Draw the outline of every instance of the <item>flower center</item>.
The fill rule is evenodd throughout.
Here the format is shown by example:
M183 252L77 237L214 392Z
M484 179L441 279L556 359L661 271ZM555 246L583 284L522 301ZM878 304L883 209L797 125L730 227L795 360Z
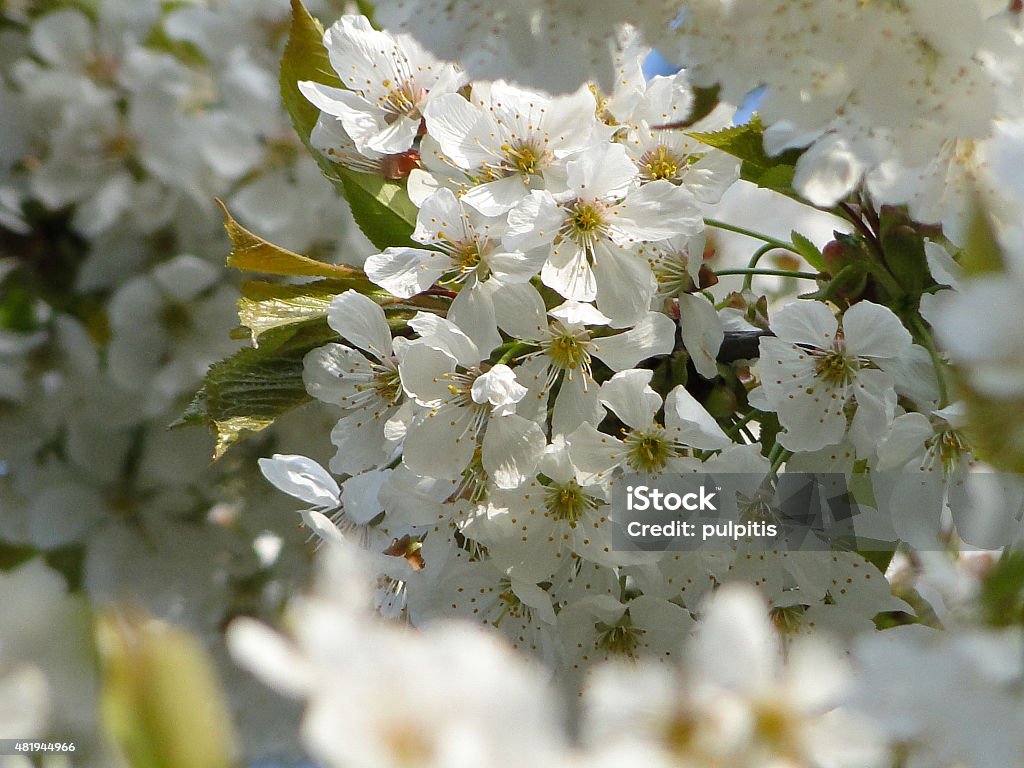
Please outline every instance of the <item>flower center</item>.
M507 165L524 176L535 175L546 163L545 153L533 144L525 141L520 141L515 144L504 144L501 148L505 155Z
M959 431L947 428L926 442L926 448L929 455L941 463L944 473L948 475L954 471L962 456L969 451L969 446Z
M591 342L589 334L584 327L571 329L563 326L559 323L555 323L549 329L549 338L542 342L542 348L551 360L554 367L567 371L567 376L571 380L573 371L581 371L589 378L591 374L591 357L588 350Z
M640 162L641 177L647 180L673 180L677 178L682 162L672 154L670 150L664 146L660 146L656 149L650 150L643 155Z
M566 484L553 484L545 488L544 497L545 507L554 519L576 524L587 511L595 509L598 505L598 500L586 494L575 480L570 479Z
M845 386L851 383L859 366L858 361L839 350L831 350L817 355L815 363L815 376L831 386Z
M387 113L385 119L388 124L395 122L399 117L415 117L419 115L418 105L425 95L425 90L416 88L411 80L406 80L400 83L396 83L388 78L381 83L386 93L377 99L378 106Z
M636 650L639 646L641 638L645 633L643 629L633 626L628 611L615 625L607 625L599 622L596 626L598 631L597 642L597 647L609 653L634 658Z
M653 427L645 431L631 431L625 436L624 441L627 447L626 464L635 471L639 473L651 473L658 472L664 469L668 460L679 456L679 447L673 441L669 440L664 430L659 427Z
M374 362L371 367L371 374L364 379L364 383L355 384L354 389L361 394L358 402L353 402L355 406L365 405L375 396L390 405L394 403L400 398L402 390L398 369L392 366L382 365Z
M463 372L454 372L442 374L441 378L448 381L447 389L454 396L452 404L461 407L465 407L475 410L487 411L489 405L477 403L472 397L472 388L475 381L482 375L482 371L475 366Z

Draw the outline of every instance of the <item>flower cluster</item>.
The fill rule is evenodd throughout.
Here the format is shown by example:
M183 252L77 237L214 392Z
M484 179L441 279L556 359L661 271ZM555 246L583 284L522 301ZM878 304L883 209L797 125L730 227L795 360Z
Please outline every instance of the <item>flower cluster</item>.
M338 84L300 81L297 89L321 111L310 139L323 158L404 183L417 212L410 245L390 245L365 260L365 275L383 294L350 289L332 298L325 318L340 340L312 349L303 360L307 393L341 410L330 438L337 450L327 469L305 456L279 454L260 462L266 478L310 506L303 519L323 540L352 539L374 554L377 609L420 625L439 617L461 616L491 627L572 679L600 660L645 658L671 663L706 593L731 580L755 583L792 626L809 633L828 628L845 635L870 627L877 613L911 609L891 594L878 568L853 552L837 553L810 562L796 552L631 553L612 548L613 490L624 473L669 474L700 472L773 474L782 466L819 471L890 469L913 461L906 430L927 425L919 450L955 446L969 463L969 446L945 421L944 369L929 351L931 336L917 314L896 314L922 294L906 283L895 256L866 251L875 242L845 234L819 254L819 301L798 301L763 317L749 287L720 300L708 289L718 281L706 216L739 176L738 161L713 145L729 132L731 107L720 103L682 133L665 127L689 119L695 98L686 72L646 79L640 69L646 51L633 39L616 60L618 75L607 90L594 83L559 97L502 81L468 81L463 70L433 57L409 36L374 30L363 17L343 17L323 38ZM882 208L885 223L853 222L881 238L897 219L925 247L903 212ZM727 336L763 338L740 356L722 348ZM941 471L953 477L953 464L943 452ZM798 244L775 242L800 256Z

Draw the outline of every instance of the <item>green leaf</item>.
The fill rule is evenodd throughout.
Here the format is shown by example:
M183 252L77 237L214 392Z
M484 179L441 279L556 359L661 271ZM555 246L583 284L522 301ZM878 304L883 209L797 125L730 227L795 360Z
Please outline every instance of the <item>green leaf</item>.
M353 171L327 159L311 146L309 138L319 116L319 110L302 95L298 88L300 81L313 81L337 88L345 86L332 68L323 40L323 29L317 20L311 16L299 0L292 0L292 17L289 38L280 66L280 86L283 103L301 140L316 160L324 174L335 184L348 200L355 220L366 237L378 248L408 245L416 222L417 209L410 200L403 186L375 175Z
M223 202L217 200L225 219L225 227L232 244L232 251L227 261L228 266L241 270L291 276L316 276L355 280L369 284L361 270L352 267L321 262L292 252L272 244L243 227L231 216Z
M264 429L284 413L311 400L303 383L303 358L311 350L337 339L336 334L322 319L295 324L265 332L263 344L258 348L243 349L232 356L211 366L199 391L182 416L172 427L201 424L210 427L216 436L214 459L219 458L231 445L248 436Z
M791 241L796 251L812 266L821 272L825 271L825 265L823 256L821 252L814 243L800 233L795 230L791 230Z
M765 152L763 143L764 127L758 116L754 115L748 123L712 132L695 132L688 135L706 144L716 148L741 160L741 178L764 188L771 189L801 201L792 188L792 181L795 170L795 164L804 150L792 149L773 157Z
M331 301L340 294L355 287L350 281L328 279L299 285L283 285L259 281L249 281L242 286L242 297L238 302L240 322L250 330L254 346L258 346L258 339L264 334L273 329L313 320L321 320L326 317ZM365 287L360 285L357 290Z
M746 161L741 164L741 178L762 188L769 189L802 201L793 188L792 184L795 173L795 166L786 164L773 166L765 169Z

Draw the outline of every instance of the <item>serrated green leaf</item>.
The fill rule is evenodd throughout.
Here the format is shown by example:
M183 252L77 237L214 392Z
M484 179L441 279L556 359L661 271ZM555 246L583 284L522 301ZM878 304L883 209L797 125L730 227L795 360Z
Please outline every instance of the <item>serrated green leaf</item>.
M764 127L758 116L754 114L748 123L712 132L697 132L688 134L703 143L718 149L741 160L741 178L763 188L770 189L799 200L792 187L795 165L804 150L792 149L773 157L765 152L763 143Z
M800 199L792 186L795 173L795 166L783 164L766 168L762 168L745 160L741 165L741 178L755 184L759 187L772 190L796 199Z
M299 0L292 0L292 18L288 42L280 65L280 85L282 100L297 133L324 173L346 197L352 210L353 216L361 230L376 247L382 249L392 246L408 245L415 226L417 210L410 200L403 186L375 175L356 172L330 161L312 147L309 138L319 116L319 110L302 95L298 88L300 81L314 81L337 88L345 86L332 68L323 40L323 29L317 20L311 16Z
M243 349L230 357L211 366L200 389L175 426L203 424L211 428L217 438L214 459L219 458L232 444L267 427L281 415L311 400L303 383L303 358L309 351L338 338L324 320L313 320L267 331L264 335L266 341L258 348Z
M777 163L765 153L763 146L763 126L758 116L754 115L748 123L710 132L693 132L688 135L707 145L716 148L741 160L751 163L760 168L768 168Z
M352 267L321 262L292 252L272 244L240 225L230 214L223 202L217 200L225 219L225 227L232 244L232 251L227 260L227 265L240 270L291 276L314 276L366 281L363 271Z
M820 271L825 271L825 266L823 256L821 252L814 243L794 229L791 233L791 242L796 250L805 260L809 264Z

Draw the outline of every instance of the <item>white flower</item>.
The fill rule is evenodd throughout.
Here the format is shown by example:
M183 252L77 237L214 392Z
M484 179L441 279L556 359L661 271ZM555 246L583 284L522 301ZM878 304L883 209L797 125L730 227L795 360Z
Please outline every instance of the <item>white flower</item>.
M322 765L340 768L400 768L414 764L428 768L467 768L478 765L482 754L495 766L556 765L565 746L556 711L542 671L531 666L491 634L467 625L436 624L415 632L371 620L365 595L352 591L367 575L351 564L352 553L342 546L323 549L325 561L316 595L291 602L289 620L292 637L284 637L249 618L236 621L229 630L228 641L234 657L275 689L304 701L306 708L300 735L310 754Z
M436 283L460 290L449 308L447 317L465 330L481 348L493 348L501 343L494 316L492 294L498 285L487 285L491 279L501 284L526 282L538 272L543 262L544 253L535 253L532 257L502 248L501 239L505 225L504 220L486 217L463 204L450 190L442 188L433 193L420 207L413 239L438 250L394 246L367 259L364 268L369 278L395 296L407 298L426 290Z
M638 168L641 182L667 180L686 188L702 203L714 204L719 202L726 189L739 179L739 161L694 139L688 134L715 131L728 127L734 108L727 104L720 104L711 114L683 130L660 127L685 120L693 104L693 97L684 71L670 77L657 76L641 84L637 100L628 105L628 111L615 116L629 127L623 143Z
M407 346L399 368L404 389L422 408L409 425L403 449L403 461L408 468L420 475L445 479L464 477L477 492L484 488L479 484L478 467L500 487L515 488L533 472L545 442L539 425L514 413L515 405L526 393L527 389L517 382L511 369L502 364L484 368L481 363L485 356L467 335L452 322L426 313L419 313L408 324L422 336Z
M335 88L309 81L300 82L299 87L304 96L324 112L338 118L360 152L395 154L410 150L419 131L423 110L430 99L461 86L462 76L454 66L437 61L409 37L374 30L364 16L344 16L325 32L324 41L333 67L347 89Z
M518 339L535 343L540 349L522 357L516 373L531 391L518 412L542 420L546 417L549 394L558 386L550 421L552 435L568 434L585 422L598 423L601 413L597 386L592 373L592 361L594 357L616 372L633 367L642 360L671 353L674 345L675 325L667 316L650 311L641 316L634 326L622 332L596 335L586 325L605 326L610 320L591 305L570 300L546 313L542 299L533 286L525 285L503 290L495 296L495 309L501 328Z
M867 718L841 705L853 682L841 656L807 641L794 644L784 665L778 638L767 619L765 605L750 587L725 586L706 603L692 640L686 645L685 663L676 675L658 674L649 666L607 668L593 677L585 695L584 735L587 742L603 747L646 744L660 752L667 764L724 765L745 767L772 766L791 768L807 765L859 768L887 764L884 743Z
M702 234L691 238L678 237L659 243L645 244L638 250L647 257L657 282L657 297L675 298L679 316L680 337L699 374L708 380L718 377L717 356L724 338L724 325L715 307L706 297L697 292L700 284L700 272L706 240Z
M665 181L654 181L637 189L638 171L620 144L610 144L588 151L568 163L567 193L558 200L547 191L535 191L509 213L506 245L512 248L527 249L544 246L550 251L540 275L544 283L566 298L582 302L594 301L615 326L632 324L649 306L656 286L647 261L629 249L640 242L665 240L680 234L696 235L704 225L688 191Z
M654 371L639 369L630 369L618 373L602 385L600 393L602 403L625 425L622 439L601 433L591 424L583 424L567 438L572 461L581 470L599 480L609 480L614 469L620 468L625 472L657 474L690 471L697 463L692 458L692 449L716 450L730 446L731 442L714 419L682 385L675 387L665 399L665 421L663 426L655 418L662 405L662 399L649 385Z
M352 289L334 298L328 311L328 324L356 348L340 344L329 344L309 352L304 359L304 381L308 392L322 401L338 405L347 411L332 431L331 438L338 450L331 462L332 472L352 474L375 467L386 461L396 448L395 441L400 438L402 417L400 410L403 394L390 331L383 310L375 302Z
M819 302L799 301L788 305L778 312L772 324L777 338L762 337L760 341L760 366L764 409L776 411L786 432L778 437L781 443L792 451L810 451L838 443L846 433L849 424L850 435L860 454L871 455L879 435L893 419L896 398L893 377L887 370L899 367L901 357L909 355L912 344L911 336L892 312L885 307L866 301L856 304L844 313L841 326L829 308Z
M460 170L466 178L463 201L488 216L505 214L527 195L531 188L545 188L556 193L565 187L565 161L599 140L595 98L585 86L569 96L553 98L542 93L528 91L500 82L475 84L470 101L455 93L434 99L425 112L428 134L438 142L444 161Z

